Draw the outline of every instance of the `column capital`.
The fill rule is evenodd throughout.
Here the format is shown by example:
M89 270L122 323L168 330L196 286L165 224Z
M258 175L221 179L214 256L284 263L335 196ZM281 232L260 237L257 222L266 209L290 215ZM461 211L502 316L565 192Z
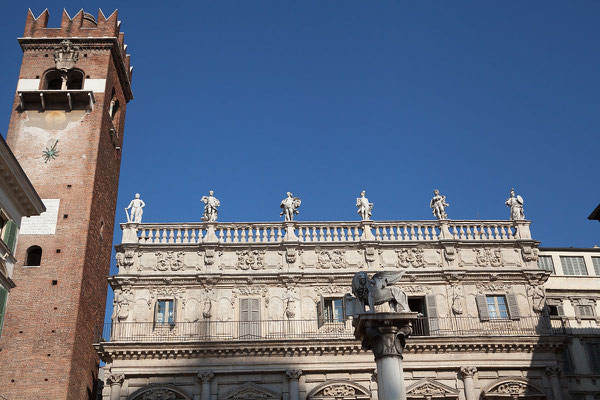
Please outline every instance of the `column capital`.
M468 366L464 366L460 368L460 371L463 377L473 377L476 372L477 372L477 368L476 367Z
M210 382L214 377L214 373L211 371L199 371L197 374L198 378L202 381L200 382L206 383Z
M546 367L545 372L548 376L552 377L553 376L557 376L558 378L562 372L562 368L557 366L549 366L551 367Z
M416 319L417 313L365 313L360 315L352 321L355 328L355 338L361 340L363 349L368 350L373 350L376 362L379 358L386 357L397 357L402 358L402 353L406 343L406 339L412 332L412 326L411 322Z
M122 385L125 379L125 375L123 374L109 374L106 379L107 384L111 386L114 385Z
M298 380L300 376L301 376L303 371L300 369L296 370L286 370L286 373L290 380Z

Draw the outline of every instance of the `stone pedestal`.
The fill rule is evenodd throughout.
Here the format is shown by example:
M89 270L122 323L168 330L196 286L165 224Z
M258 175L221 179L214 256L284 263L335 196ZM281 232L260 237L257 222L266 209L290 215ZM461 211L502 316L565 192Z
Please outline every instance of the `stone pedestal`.
M293 222L284 222L285 235L283 239L286 242L296 242L299 240L296 234L295 233L295 226Z
M361 313L353 321L355 338L361 341L364 350L373 350L377 371L378 396L379 400L406 400L406 394L404 382L402 362L403 358L402 353L408 337L412 332L412 321L416 320L418 312L401 313Z
M121 225L122 229L122 239L121 243L125 244L126 243L133 243L137 244L139 240L137 233L139 224L132 222L128 222Z
M203 239L203 243L216 243L220 242L216 234L215 223L211 222L210 222L206 224L207 226L207 231L205 236Z
M363 220L360 225L363 231L361 238L361 241L375 241L376 239L371 230L371 222L373 222L369 220L365 221Z

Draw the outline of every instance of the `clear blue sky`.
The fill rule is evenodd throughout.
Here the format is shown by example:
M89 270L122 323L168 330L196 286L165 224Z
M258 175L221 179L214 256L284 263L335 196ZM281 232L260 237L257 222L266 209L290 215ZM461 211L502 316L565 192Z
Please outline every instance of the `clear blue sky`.
M600 116L600 1L426 2L404 1L252 1L149 1L63 2L72 16L82 7L96 15L99 5L107 15L117 8L134 67L133 88L135 99L128 104L117 216L119 223L125 220L124 208L137 191L146 203L144 222L199 221L202 213L200 197L212 188L222 203L219 218L224 221L278 221L279 203L287 190L303 198L299 220L357 220L354 200L363 188L374 205L374 220L432 219L428 201L437 187L451 204L447 211L451 219L508 219L509 209L503 204L512 186L524 197L526 218L533 220L532 235L545 246L592 246L600 243L600 223L585 219L600 201L598 150ZM0 130L6 132L21 56L16 37L22 35L28 5L36 15L55 2L37 1L4 3L0 39L3 62L0 67ZM62 8L51 6L50 26L58 26Z

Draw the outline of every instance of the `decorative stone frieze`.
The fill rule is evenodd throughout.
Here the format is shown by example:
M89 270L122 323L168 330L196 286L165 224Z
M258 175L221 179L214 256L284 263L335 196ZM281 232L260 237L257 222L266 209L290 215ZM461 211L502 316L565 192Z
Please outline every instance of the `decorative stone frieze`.
M244 250L238 251L236 253L238 257L237 269L244 270L260 270L265 268L264 258L265 252L264 250L253 250L248 249Z
M344 257L345 251L342 249L329 250L317 248L317 268L324 269L331 269L329 268L337 269L346 268Z
M482 294L497 292L501 292L505 293L509 291L511 287L510 285L501 283L499 282L492 282L488 283L480 283L476 285L476 288L479 293Z
M422 247L416 247L414 248L404 248L395 250L398 256L398 266L403 268L407 268L411 267L416 268L425 267L424 255L424 251Z
M155 254L157 258L155 268L153 269L160 271L169 271L167 270L176 271L180 270L185 269L184 259L185 252L181 251L177 252L173 251L168 251L164 252L160 251L156 251Z
M501 249L497 248L492 249L490 248L477 248L476 251L476 258L475 256L477 266L482 267L500 267L502 264L502 253Z

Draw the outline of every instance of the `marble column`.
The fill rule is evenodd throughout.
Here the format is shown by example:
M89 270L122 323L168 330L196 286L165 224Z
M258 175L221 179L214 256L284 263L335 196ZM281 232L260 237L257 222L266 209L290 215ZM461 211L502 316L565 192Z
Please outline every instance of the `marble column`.
M120 400L121 388L125 378L124 374L109 374L106 380L111 389L110 392L110 400Z
M475 367L470 367L461 367L461 373L464 385L465 400L476 400L473 377L477 370Z
M560 385L559 377L561 372L561 368L556 366L551 367L547 367L545 371L549 378L551 386L552 395L554 400L563 400L562 391Z
M286 373L289 379L289 400L299 400L299 379L302 373L302 370L287 370Z
M417 313L386 313L368 313L360 314L353 320L355 338L361 340L363 349L373 351L377 369L377 376L378 396L379 400L406 400L406 395L403 372L402 352L406 344L406 340L412 332L412 321L416 319Z
M201 382L201 395L200 400L210 400L211 396L211 389L210 391L211 382L214 377L214 373L210 371L200 371L197 375Z

